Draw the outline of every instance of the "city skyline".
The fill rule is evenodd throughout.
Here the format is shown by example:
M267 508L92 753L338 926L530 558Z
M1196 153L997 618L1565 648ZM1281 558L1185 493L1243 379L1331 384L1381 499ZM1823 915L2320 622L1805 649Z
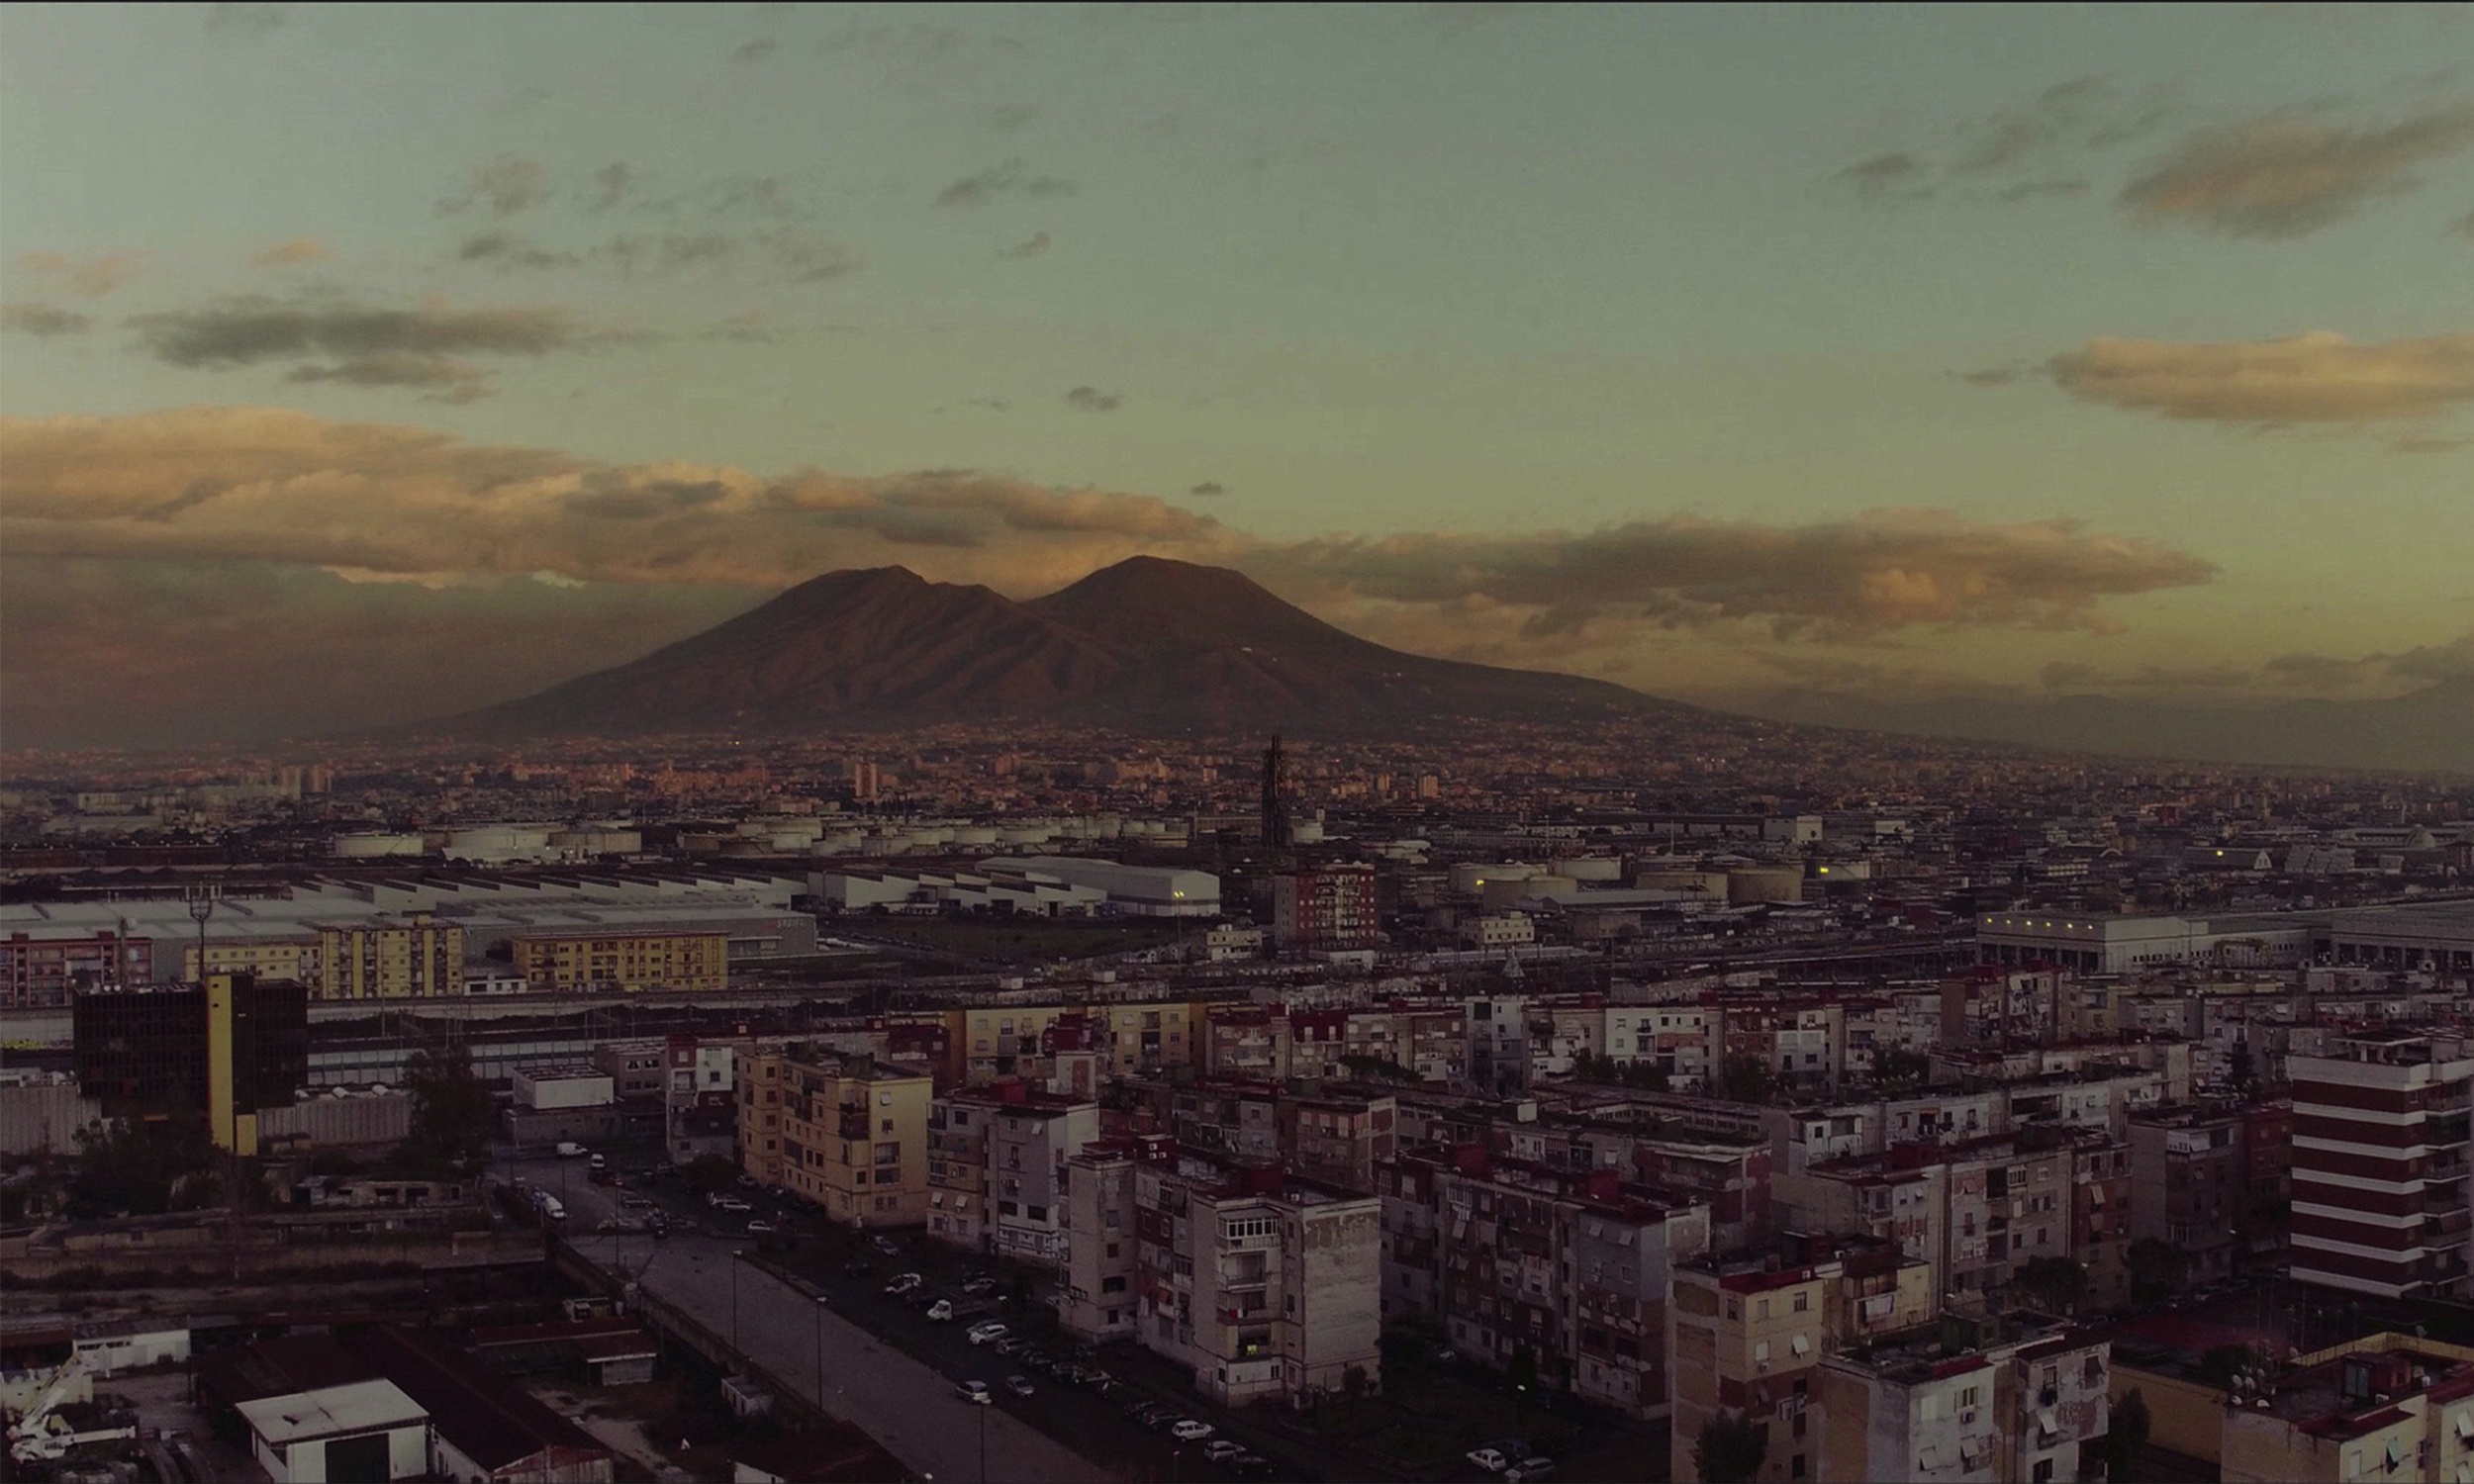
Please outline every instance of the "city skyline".
M160 11L20 8L5 20L6 339L0 359L0 595L12 747L115 740L135 707L220 735L318 731L416 719L509 698L687 636L822 571L895 564L1027 600L1138 552L1234 567L1350 632L1414 652L1594 676L1680 700L1757 709L1787 690L1886 701L2096 695L2202 702L2391 696L2474 673L2473 524L2463 512L2474 347L2461 297L2474 236L2474 80L2442 66L2474 34L2444 8L2201 12L1112 8L435 10L231 5Z

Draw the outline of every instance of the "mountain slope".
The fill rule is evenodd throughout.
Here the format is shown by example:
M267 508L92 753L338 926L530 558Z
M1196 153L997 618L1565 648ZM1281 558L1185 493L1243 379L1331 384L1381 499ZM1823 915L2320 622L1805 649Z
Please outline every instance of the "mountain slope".
M792 589L747 613L635 661L574 680L540 694L418 729L476 738L720 732L777 733L819 727L874 728L949 719L1038 718L1158 731L1285 728L1301 732L1358 730L1447 719L1576 720L1680 708L1604 682L1437 660L1383 648L1320 621L1232 571L1137 557L1026 604L983 588L930 583L900 567L828 574Z

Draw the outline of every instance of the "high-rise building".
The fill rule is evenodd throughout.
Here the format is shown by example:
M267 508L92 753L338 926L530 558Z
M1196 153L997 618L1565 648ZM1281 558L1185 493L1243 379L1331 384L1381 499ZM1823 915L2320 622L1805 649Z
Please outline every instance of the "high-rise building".
M244 974L210 974L204 985L103 990L77 995L72 1008L73 1060L81 1090L116 1113L145 1113L185 1107L204 1113L217 1146L244 1156L257 1153L256 1114L263 1109L290 1106L307 1079L307 995L298 982L256 979Z
M2469 1231L2474 1228L2467 1173L2469 1113L2474 1110L2474 1061L2455 1040L2399 1032L2341 1039L2326 1056L2292 1056L2286 1064L2293 1090L2291 1180L2291 1275L2301 1282L2387 1297L2462 1297L2468 1289Z
M741 1166L748 1175L821 1207L830 1219L861 1228L922 1224L928 1213L928 1125L932 1080L927 1071L809 1046L794 1046L775 1052L757 1052L746 1058L740 1135ZM768 1127L770 1113L778 1106L778 1125Z
M1370 947L1378 941L1380 926L1375 867L1361 864L1339 864L1280 873L1274 883L1274 939L1281 948L1304 953Z

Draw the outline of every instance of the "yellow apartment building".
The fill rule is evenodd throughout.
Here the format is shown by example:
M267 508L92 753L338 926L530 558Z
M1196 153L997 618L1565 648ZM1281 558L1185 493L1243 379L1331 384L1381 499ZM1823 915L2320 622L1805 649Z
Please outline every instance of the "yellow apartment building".
M692 931L615 932L605 929L577 933L535 932L520 934L510 940L514 966L536 992L565 993L674 991L715 992L727 987L727 937L721 932Z
M814 1048L794 1046L778 1052L759 1053L742 1064L740 1142L742 1169L760 1182L779 1187L821 1208L830 1219L859 1228L924 1224L929 1206L928 1128L933 1079L926 1070Z
M383 921L322 928L319 939L317 977L311 981L315 998L334 1000L451 996L461 993L464 950L464 929L421 914L399 921Z
M321 969L321 946L318 938L302 936L282 938L213 940L206 942L202 969L199 947L193 943L182 949L182 979L197 983L209 974L246 974L256 978L290 980L317 989Z

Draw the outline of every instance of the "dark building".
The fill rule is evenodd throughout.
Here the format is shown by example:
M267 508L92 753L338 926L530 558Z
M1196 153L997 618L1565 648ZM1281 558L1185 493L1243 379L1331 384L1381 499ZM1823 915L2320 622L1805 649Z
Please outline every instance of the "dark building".
M72 1009L74 1071L82 1092L118 1114L185 1106L206 1112L222 1146L253 1154L255 1111L290 1105L307 1079L307 989L298 982L217 974L205 985L96 991L76 995ZM235 1123L236 1114L249 1126L244 1139Z

